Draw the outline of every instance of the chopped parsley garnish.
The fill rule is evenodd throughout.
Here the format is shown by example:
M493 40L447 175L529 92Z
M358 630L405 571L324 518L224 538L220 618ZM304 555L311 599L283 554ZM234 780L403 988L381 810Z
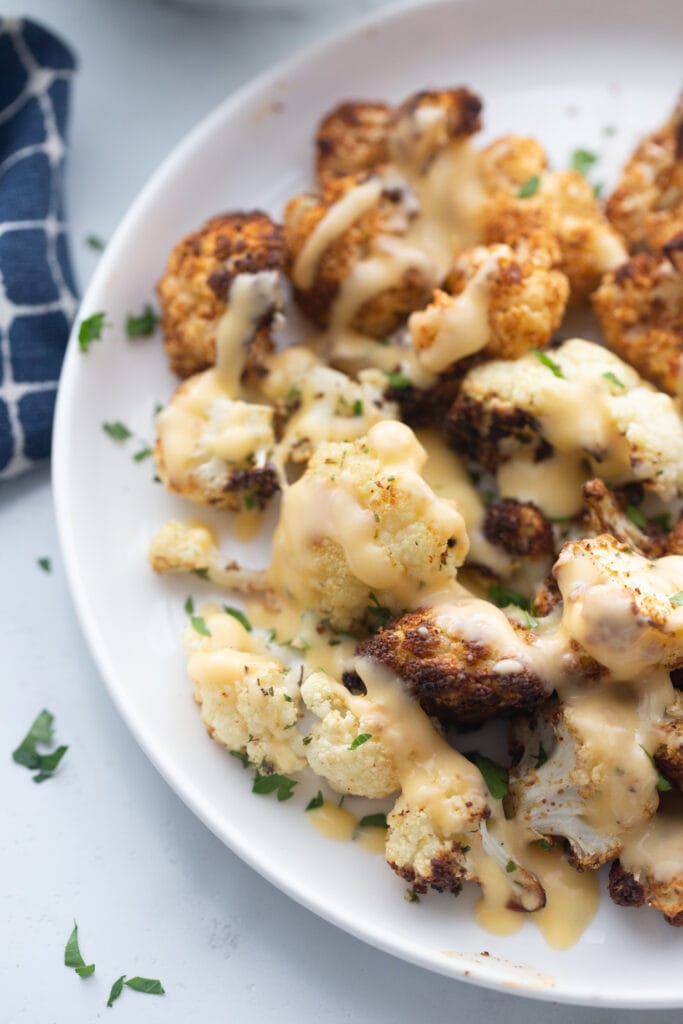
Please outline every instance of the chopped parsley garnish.
M370 627L372 632L376 632L387 624L391 617L391 611L388 607L381 605L374 594L370 593L369 597L370 603L366 608L366 615L370 622Z
M539 627L539 619L532 615L525 609L521 609L525 619L525 627L530 630Z
M148 458L152 453L151 447L144 447L136 452L133 456L133 460L136 462L140 462Z
M535 756L536 760L535 767L537 769L541 768L548 760L548 756L543 746L542 742L540 742L538 751Z
M149 979L137 976L124 981L125 986L135 991L147 994L163 995L165 992L161 983L158 979Z
M527 179L520 188L518 194L519 198L529 198L537 193L540 183L540 176L536 174Z
M293 791L298 782L283 775L275 773L262 775L257 768L252 788L253 793L261 795L268 795L276 792L279 803L290 799L293 795Z
M105 325L105 320L106 314L103 312L98 312L83 320L80 324L78 334L79 350L84 353L88 351L93 341L97 340L101 340L102 331Z
M671 783L663 776L659 770L654 757L644 746L640 745L641 748L649 760L657 775L656 787L658 791L665 792L670 791L672 787Z
M358 821L357 829L366 828L378 828L387 829L387 824L386 815L383 813L375 813L363 817Z
M126 333L129 338L148 337L152 335L158 322L158 317L153 308L147 304L140 315L128 315L126 322Z
M86 965L80 951L78 940L78 928L75 921L74 926L65 947L64 956L64 965L70 968L73 968L80 978L85 978L91 976L95 970L95 963Z
M40 568L40 569L46 573L51 573L51 562L50 558L46 557L42 557L37 559L37 564Z
M661 527L663 531L668 532L671 530L671 516L669 512L664 512L653 517L654 521Z
M246 615L240 610L230 606L224 605L223 608L226 614L230 615L239 622L248 632L252 632L252 626Z
M405 891L404 895L404 899L408 902L414 903L415 902L419 902L419 897L415 890L410 888Z
M353 404L353 414L355 417L359 417L363 415L363 404L360 399L356 399Z
M490 601L500 608L504 608L511 605L516 606L527 612L530 608L530 603L528 598L516 591L499 584L491 584L488 589L488 597Z
M126 976L122 975L116 980L112 986L108 1000L106 1004L108 1008L112 1006L115 1000L118 999L122 992L124 980Z
M237 750L230 750L229 752L231 756L232 756L239 760L242 764L243 768L248 768L250 763L247 754L241 751Z
M204 580L209 580L209 570L207 566L203 568L195 568L191 570L192 574Z
M402 390L412 386L412 381L405 375L399 372L389 372L387 375L387 380L389 387L398 390Z
M191 616L191 624L195 631L201 635L207 637L211 637L212 634L207 626L204 618L200 616Z
M509 859L506 865L505 869L507 873L511 873L515 871L517 867L516 863L511 859Z
M312 810L317 809L323 806L324 800L322 793L319 789L316 796L311 799L304 810L308 812Z
M539 847L545 851L549 851L553 849L553 843L541 838L539 841Z
M188 596L184 604L184 610L188 616L192 616L194 613L194 601L192 596Z
M86 245L91 249L98 252L104 251L106 244L102 238L95 234L88 234L84 240Z
M613 372L609 371L602 374L603 378L612 383L619 388L624 389L625 385Z
M350 750L354 750L365 743L372 738L372 734L368 733L362 733L357 735L348 748Z
M636 506L629 504L626 508L626 515L636 526L642 530L647 530L647 521L641 510Z
M48 710L43 710L34 721L21 743L14 751L12 755L14 762L38 773L32 777L34 782L41 783L53 775L67 750L68 746L61 746L46 754L40 754L37 749L38 744L46 746L53 742L53 727L54 717Z
M561 379L565 379L562 369L546 353L536 348L531 348L529 351L537 358L539 362L545 366L557 377Z
M607 137L613 137L617 132L616 126L612 125L606 125L603 129L603 134Z
M593 152L586 149L580 148L575 150L572 154L570 163L571 169L585 176L594 164L598 162L598 156Z
M469 752L464 755L478 768L482 775L491 795L495 799L502 799L508 792L509 777L507 768L478 752Z
M306 746L310 744L312 740L312 737L309 733L309 735L304 736L302 741L305 746L306 744Z
M124 441L129 439L132 435L131 431L120 421L116 421L112 422L106 422L102 424L102 428L106 434L114 440L119 441Z
M251 493L246 493L243 497L243 503L246 510L250 511L256 508L256 497Z
M154 407L153 412L153 416L156 417L163 411L164 407L163 403L157 402Z
M593 185L593 192L596 199L601 197L604 187L604 182L598 182Z

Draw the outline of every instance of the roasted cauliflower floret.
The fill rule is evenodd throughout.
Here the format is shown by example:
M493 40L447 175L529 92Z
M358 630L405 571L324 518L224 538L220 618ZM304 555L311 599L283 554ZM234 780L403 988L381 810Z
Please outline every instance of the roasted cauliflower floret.
M277 473L271 461L275 446L272 407L234 399L222 388L214 370L209 370L183 381L168 406L157 415L157 437L154 453L158 475L168 490L198 503L236 511L242 508L262 508L279 489Z
M462 725L478 724L492 717L504 717L533 709L547 697L547 686L533 667L531 652L532 634L506 617L503 611L486 601L474 598L454 598L451 602L406 613L360 644L359 653L385 665L406 682L410 691L427 710Z
M612 866L609 879L609 890L612 901L626 907L650 906L662 913L669 924L679 927L683 926L683 873L675 867L680 864L681 833L683 823L679 814L660 811L646 828L635 849L624 853Z
M569 542L565 544L553 569L563 600L562 624L568 635L596 660L607 667L616 678L627 680L660 668L671 670L683 667L683 607L679 605L677 596L683 589L683 556L671 555L651 560L620 544L611 535L602 535L595 538Z
M419 360L428 372L441 373L463 358L479 353L490 357L515 358L532 347L543 348L561 322L570 289L564 275L550 267L549 261L539 251L533 257L523 258L506 245L487 246L480 246L461 254L449 279L453 295L438 290L434 292L432 303L424 310L413 313L409 321L411 336Z
M438 91L424 90L411 95L395 111L389 127L388 138L389 158L400 165L412 165L423 172L435 157L452 143L468 138L480 129L482 103L478 96L465 87Z
M658 130L643 139L627 163L622 178L607 202L607 214L611 222L624 237L632 251L645 247L657 249L674 234L683 231L683 97L680 98L669 120Z
M667 254L638 253L619 269L606 275L593 297L593 303L604 336L610 348L638 370L644 377L669 394L680 397L683 372L683 271Z
M411 214L406 182L394 177L384 178L375 174L360 174L324 179L320 196L305 194L290 199L285 210L284 225L289 273L293 281L295 298L303 311L320 328L349 327L371 337L384 338L400 325L410 312L424 305L436 281L436 271L430 260L418 249L403 240Z
M496 139L481 151L479 158L480 171L484 185L488 194L507 193L515 196L523 186L537 175L541 175L547 169L547 156L541 145L533 138L510 135Z
M306 767L305 747L297 726L300 715L299 668L286 669L282 663L260 651L258 640L233 617L222 611L204 615L205 627L209 635L204 637L188 624L184 637L188 660L188 671L196 701L201 707L201 716L210 735L229 749L244 752L253 763L280 772L296 772Z
M665 778L683 791L683 696L678 692L673 702L667 709L666 713L662 720L656 724L653 750L653 754L656 766Z
M516 181L514 191L500 191L492 195L484 216L484 241L488 243L505 243L515 246L525 239L534 238L540 245L545 236L548 246L558 246L560 256L558 268L565 274L569 282L572 302L582 302L599 284L603 274L620 266L627 258L627 252L619 236L604 216L594 195L592 187L582 175L574 171L543 171L538 174L538 183L534 191L526 197L519 194Z
M414 892L424 894L431 888L439 892L449 892L456 895L461 891L464 881L474 878L470 854L472 838L469 832L477 832L477 821L473 821L471 829L464 828L459 838L445 838L439 834L427 810L421 807L413 808L406 797L401 795L387 818L388 829L385 851L386 860L391 868L410 885Z
M533 502L520 502L513 499L501 499L493 502L486 509L483 530L486 540L512 556L534 559L542 558L553 554L555 547L552 524Z
M324 116L317 129L315 140L317 155L316 168L319 181L330 175L347 175L373 169L386 162L388 154L387 136L393 110L388 105L380 102L352 101L341 103Z
M384 421L373 426L366 436L352 443L321 444L311 458L304 476L284 492L280 519L274 535L271 579L304 607L312 608L338 630L356 630L367 617L370 606L385 607L395 611L413 602L422 587L447 587L466 556L468 543L463 519L454 502L437 497L420 474L427 455L409 428L395 421Z
M381 711L371 697L360 693L354 694L320 669L308 676L301 687L301 695L305 705L319 720L311 726L309 743L305 749L308 762L315 773L325 779L336 792L372 798L381 798L401 789L395 752L384 742L381 729ZM358 736L368 735L370 739L358 744Z
M217 539L209 527L202 523L171 520L164 524L153 537L149 547L148 560L153 570L159 574L192 573L210 580L220 586L236 590L261 592L267 590L268 583L266 571L242 569L236 562L223 560L217 545Z
M510 773L507 807L509 813L538 837L562 837L569 843L573 863L580 868L595 869L619 855L623 846L623 837L646 823L656 811L658 800L656 785L657 774L642 746L639 730L631 725L639 716L639 694L616 688L608 692L589 691L570 705L552 700L533 720L519 719L512 723L512 746L521 752L520 760Z
M515 361L491 361L469 371L448 417L446 428L449 441L459 450L495 471L510 459L517 460L526 458L537 464L537 473L544 474L543 460L554 451L572 463L579 479L586 459L592 473L612 485L639 482L665 500L670 500L683 488L683 426L671 398L643 382L631 367L598 345L576 338L547 353L530 353Z
M648 526L648 533L634 522L627 512L628 504L624 494L610 491L602 480L596 478L585 483L582 488L582 494L585 507L585 512L581 518L581 531L584 536L593 537L602 534L610 534L619 543L651 558L657 558L666 553L673 554L683 553L683 546L680 541L676 530L667 533L657 524Z
M284 259L284 244L282 228L260 211L229 213L211 218L202 228L186 236L173 249L164 274L157 286L161 309L161 324L165 339L165 347L172 370L183 378L213 365L215 358L216 336L220 321L228 306L231 284L237 275L281 270ZM257 334L254 344L255 351L268 351L272 346L269 330L270 318L266 317ZM249 364L244 371L249 373Z

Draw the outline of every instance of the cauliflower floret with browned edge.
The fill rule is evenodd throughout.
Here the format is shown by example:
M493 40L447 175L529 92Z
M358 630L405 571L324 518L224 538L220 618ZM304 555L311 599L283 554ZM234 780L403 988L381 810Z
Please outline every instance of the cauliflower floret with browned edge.
M341 103L325 115L318 126L315 137L317 174L319 181L330 175L353 174L379 166L387 161L387 134L392 115L392 108L385 103L365 101L348 101Z
M157 416L157 437L154 454L159 477L168 490L200 504L237 511L241 508L262 508L279 489L277 472L271 461L275 446L273 407L232 398L222 387L214 369L193 376L181 384L168 405Z
M568 278L572 302L583 302L599 284L603 274L620 266L627 258L627 251L620 237L604 216L596 199L591 184L576 171L543 171L539 172L534 190L525 196L515 185L514 191L495 191L491 197L484 213L483 240L487 243L506 243L514 247L525 239L535 238L540 245L544 236L547 240L546 247L560 249L558 267Z
M622 853L619 859L613 863L609 878L609 892L613 901L621 906L636 907L647 905L661 912L668 924L683 928L683 872L680 867L681 834L683 830L683 822L679 812L665 808L658 812L632 847Z
M259 640L231 615L217 611L205 614L202 620L205 635L189 624L184 633L188 674L193 686L194 697L201 708L201 717L210 735L229 749L245 753L252 763L275 771L289 773L302 770L306 764L304 743L297 726L300 716L300 667L287 668L279 661L259 649Z
M355 630L368 619L374 605L397 611L415 601L423 587L447 587L467 555L468 541L463 518L454 502L437 497L420 474L427 455L409 428L391 419L373 426L366 436L351 443L322 443L313 455L302 478L284 491L280 519L274 535L271 580L304 607L313 609L337 630Z
M425 309L412 314L408 322L413 344L420 362L428 372L442 373L459 360L478 353L493 358L516 358L532 347L544 348L561 322L569 292L568 282L562 273L551 268L550 260L542 250L524 257L506 245L480 246L465 252L457 258L449 283L453 296L438 290L434 292L432 303Z
M217 330L222 317L228 307L231 283L238 275L281 270L284 262L284 242L282 228L261 211L227 213L212 218L198 230L184 237L171 252L165 272L157 286L166 351L172 370L182 378L212 366L215 360ZM271 350L270 317L260 324L253 343L253 357ZM245 378L250 377L252 360L248 359L244 368Z
M398 327L411 311L424 305L437 281L435 268L424 254L403 240L412 213L406 183L392 176L385 180L377 174L362 173L324 179L319 196L306 193L292 198L285 207L284 220L288 272L293 282L295 299L305 314L320 328L344 326L372 337L383 338ZM334 229L322 235L322 222L330 223L329 218L335 218ZM385 267L394 271L384 274L386 284L378 274ZM366 293L365 280L373 286ZM344 324L333 323L341 315Z
M516 459L532 460L525 472L544 474L544 460L555 451L577 477L577 499L580 499L580 476L599 475L611 486L639 482L667 502L683 489L683 425L672 399L641 380L634 369L600 345L574 338L545 353L530 353L514 361L495 360L473 368L464 379L459 394L447 417L446 434L453 447L498 472L499 480L509 460L513 485ZM512 490L505 496L518 497Z
M676 693L675 699L667 709L665 715L655 728L653 751L654 760L657 767L667 781L674 784L683 792L683 697L680 693Z
M674 235L683 231L683 95L678 101L670 117L663 126L641 141L625 166L621 180L607 202L607 215L614 226L624 236L631 252L647 246L657 250Z
M538 141L534 138L511 135L497 138L482 150L479 156L480 171L485 189L490 196L502 192L514 195L528 182L544 172L547 168L547 155Z
M592 298L601 329L608 346L640 372L643 376L672 396L680 396L683 371L683 267L677 267L675 256L683 249L683 233L669 245L662 254L638 253L617 270L606 275Z
M400 786L395 753L386 744L375 726L378 710L372 699L360 691L353 696L348 689L320 669L308 676L301 687L301 696L305 705L320 720L313 723L310 730L310 741L305 749L309 764L315 773L325 779L336 792L372 798L384 797L398 790ZM359 737L368 735L369 739L358 743Z
M217 539L211 529L203 523L172 520L162 525L153 537L149 547L148 560L153 570L160 574L192 573L227 588L247 592L262 592L268 589L267 571L243 569L235 561L226 561L220 554Z

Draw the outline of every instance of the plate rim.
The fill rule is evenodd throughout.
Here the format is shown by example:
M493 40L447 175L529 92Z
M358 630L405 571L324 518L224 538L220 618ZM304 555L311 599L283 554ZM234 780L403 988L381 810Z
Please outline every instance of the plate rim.
M191 154L214 129L282 78L294 75L312 61L372 29L430 12L458 7L466 0L399 0L330 31L245 82L216 105L177 141L138 191L120 221L84 293L76 311L60 375L55 411L52 449L51 476L57 531L68 587L82 636L111 700L139 747L174 793L217 838L265 880L300 905L350 935L398 959L413 963L431 972L497 992L547 1002L599 1008L640 1009L680 1009L683 1005L683 991L677 996L657 998L656 993L640 997L578 993L562 981L550 986L528 986L482 970L473 953L471 959L438 959L417 945L392 942L390 935L367 925L360 926L330 904L323 903L288 881L286 875L273 869L266 856L241 841L238 828L230 832L221 821L215 820L209 804L205 805L200 786L190 778L178 778L164 751L136 718L116 683L117 669L100 643L98 620L90 607L85 583L80 577L76 547L69 516L68 461L71 453L67 444L69 411L73 400L78 355L77 329L81 320L93 306L92 296L101 292L142 212L187 155Z

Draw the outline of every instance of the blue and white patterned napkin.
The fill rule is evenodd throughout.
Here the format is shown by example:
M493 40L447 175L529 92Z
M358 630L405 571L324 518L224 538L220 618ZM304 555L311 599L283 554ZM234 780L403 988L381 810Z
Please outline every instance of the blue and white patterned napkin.
M0 18L0 478L17 475L49 455L57 382L70 327L77 306L76 289L70 263L63 205L63 176L70 83L76 65L73 56L64 44L47 30L28 20Z

